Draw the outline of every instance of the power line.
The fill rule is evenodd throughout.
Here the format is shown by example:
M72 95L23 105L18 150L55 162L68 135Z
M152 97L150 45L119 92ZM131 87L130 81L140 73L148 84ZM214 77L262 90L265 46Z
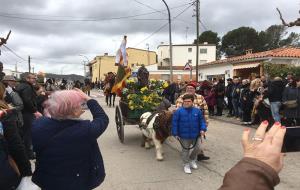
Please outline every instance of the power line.
M35 58L31 58L32 60L36 60L49 63L65 64L72 64L70 63L64 62L54 61L47 59Z
M149 5L143 3L137 0L133 0L136 2L148 8L150 8L150 9L162 14L167 15L168 15L168 14L154 8ZM195 2L196 1L185 4L187 5L193 5ZM190 22L185 20L180 19L177 20L187 23L185 22Z
M166 26L168 25L168 22L166 23L160 27L152 33L147 37L142 40L133 47L135 47L139 45L148 39L161 30ZM173 16L173 20L176 20L177 18L191 7L192 7L195 2L192 4L191 4L187 7L181 12L177 15L174 17Z
M112 20L116 20L132 18L142 16L149 15L157 13L157 11L153 11L155 12L151 12L133 15L124 16L120 17L102 18L90 18L92 17L86 18L78 18L72 17L76 19L52 19L36 18L24 17L18 16L16 15L29 16L27 15L6 13L0 12L0 17L11 18L11 19L28 20L37 21L56 22L85 22L89 21L94 22ZM172 8L170 9L175 9L180 8L186 5L187 5L191 3L186 3ZM162 11L166 11L164 8L163 10L159 10ZM60 17L58 16L51 16L54 17ZM51 17L50 15L49 17Z
M17 57L24 61L26 61L24 58L19 55L14 51L5 45L3 45L3 46Z
M208 30L204 23L202 23L204 22L199 19L199 21L203 28L207 31Z
M148 39L161 30L166 26L168 25L168 22L166 23L152 33L147 37L142 40L133 47L135 47L139 45Z
M136 0L134 0L135 2L144 6L150 9L162 14L167 14L163 12L152 7L148 5L143 3Z

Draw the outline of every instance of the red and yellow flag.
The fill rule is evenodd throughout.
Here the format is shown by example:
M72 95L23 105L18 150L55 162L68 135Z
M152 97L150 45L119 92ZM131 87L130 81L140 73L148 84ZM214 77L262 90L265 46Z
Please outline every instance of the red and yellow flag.
M131 70L128 66L127 54L126 52L127 36L124 36L123 40L116 54L116 58L115 62L117 66L118 64L118 69L116 77L114 86L112 88L112 93L116 93L119 96L121 96L122 89L124 88L126 84L125 82L127 78L131 76Z

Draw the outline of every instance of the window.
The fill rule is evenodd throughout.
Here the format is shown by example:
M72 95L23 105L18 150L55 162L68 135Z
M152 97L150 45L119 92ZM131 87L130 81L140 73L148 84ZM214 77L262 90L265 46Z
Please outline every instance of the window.
M207 49L205 48L201 48L200 50L200 54L207 54Z
M207 62L207 60L200 60L200 64L208 63Z
M190 60L189 58L188 63L191 64L192 62L191 58Z
M188 52L192 52L192 48L188 48Z

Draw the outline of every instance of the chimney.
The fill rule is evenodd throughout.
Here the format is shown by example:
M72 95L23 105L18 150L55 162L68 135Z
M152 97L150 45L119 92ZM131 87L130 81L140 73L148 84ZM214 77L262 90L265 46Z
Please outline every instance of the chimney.
M251 54L252 54L252 49L247 49L246 51L246 55Z
M104 53L104 56L108 56L108 53Z

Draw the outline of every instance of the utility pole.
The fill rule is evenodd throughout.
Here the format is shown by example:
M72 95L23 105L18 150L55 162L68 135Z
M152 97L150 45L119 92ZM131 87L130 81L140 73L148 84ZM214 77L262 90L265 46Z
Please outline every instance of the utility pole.
M17 65L18 63L16 61L15 69L16 75L17 73Z
M198 41L199 33L199 8L201 7L199 7L200 2L199 1L201 0L196 0L196 82L198 82L198 77L199 61L199 39Z
M34 65L32 68L32 72L34 75Z
M188 31L189 27L186 27L186 37L185 35L186 39L186 45L187 43Z
M150 61L149 48L149 44L148 43L146 44L147 48L147 58L148 64L146 65L150 65Z
M165 5L166 5L168 13L169 27L169 51L170 57L169 61L170 67L170 81L173 82L173 69L172 54L172 43L171 28L171 16L169 8L166 2L164 1L166 0L162 0Z
M98 72L98 81L100 81L100 71L101 61L101 57L99 60L98 67L99 65Z
M28 65L29 73L31 73L31 64L30 66L31 59L29 55L28 57Z

